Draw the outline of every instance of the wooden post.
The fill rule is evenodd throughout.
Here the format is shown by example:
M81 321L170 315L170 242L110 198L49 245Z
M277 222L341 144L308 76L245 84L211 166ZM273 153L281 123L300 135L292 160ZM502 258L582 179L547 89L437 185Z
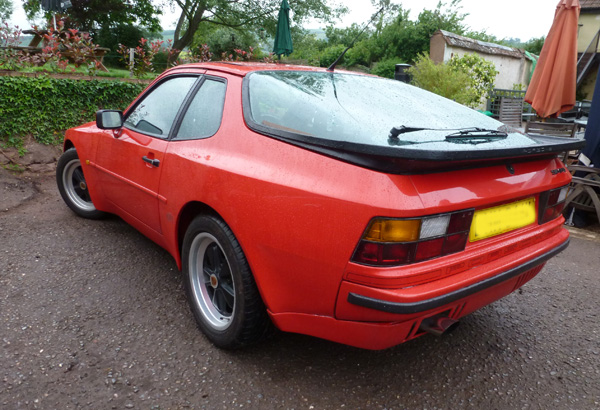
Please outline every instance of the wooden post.
M134 57L135 53L135 49L134 48L130 48L129 50L130 64L129 63L130 69L130 77L133 77L133 69L135 64Z

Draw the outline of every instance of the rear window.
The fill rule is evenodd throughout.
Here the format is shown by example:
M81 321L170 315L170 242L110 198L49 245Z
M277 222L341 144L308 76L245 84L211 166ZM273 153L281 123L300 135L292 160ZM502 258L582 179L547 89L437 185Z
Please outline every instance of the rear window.
M398 81L354 74L300 71L263 71L251 73L246 79L245 108L246 119L250 126L260 132L300 140L317 138L331 143L342 142L381 147L437 151L494 150L537 145L538 141L474 110L434 94ZM389 138L393 128L404 130ZM475 127L486 131L473 131L473 138L468 136Z

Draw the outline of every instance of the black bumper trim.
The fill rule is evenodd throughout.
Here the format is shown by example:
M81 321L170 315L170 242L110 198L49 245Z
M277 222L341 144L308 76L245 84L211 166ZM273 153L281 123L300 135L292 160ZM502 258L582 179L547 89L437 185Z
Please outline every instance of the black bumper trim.
M524 264L487 279L450 293L434 298L413 303L397 303L376 299L353 293L349 293L347 299L349 303L359 306L373 309L389 313L402 314L412 314L422 312L440 307L458 300L513 278L545 262L568 247L571 239L567 239L566 241L550 251L529 261Z

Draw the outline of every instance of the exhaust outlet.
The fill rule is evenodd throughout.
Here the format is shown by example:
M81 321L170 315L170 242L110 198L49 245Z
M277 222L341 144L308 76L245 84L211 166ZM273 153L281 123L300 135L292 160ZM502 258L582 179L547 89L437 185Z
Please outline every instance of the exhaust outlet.
M432 334L436 336L440 336L445 333L448 333L455 329L459 326L459 321L446 317L435 317L423 319L419 327L419 330Z

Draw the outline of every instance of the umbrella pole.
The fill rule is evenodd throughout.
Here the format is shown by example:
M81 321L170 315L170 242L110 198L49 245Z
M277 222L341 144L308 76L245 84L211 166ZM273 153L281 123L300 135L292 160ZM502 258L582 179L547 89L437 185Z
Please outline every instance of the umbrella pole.
M56 14L53 14L54 32L55 31L57 31L56 20Z

